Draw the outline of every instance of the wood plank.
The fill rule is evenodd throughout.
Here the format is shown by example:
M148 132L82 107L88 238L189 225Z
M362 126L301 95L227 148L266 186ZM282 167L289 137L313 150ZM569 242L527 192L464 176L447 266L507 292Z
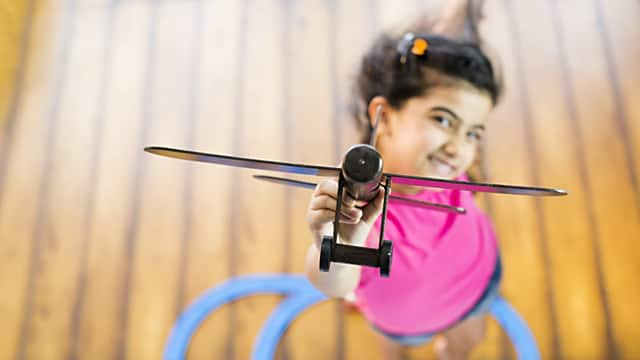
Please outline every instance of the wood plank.
M300 314L291 325L287 333L288 345L286 356L277 356L278 359L338 359L338 352L336 346L336 330L337 322L335 318L340 305L339 300L327 300L319 304ZM348 333L345 338L354 341L360 341L356 338L350 338Z
M89 279L81 296L77 347L75 351L77 358L112 359L122 355L126 312L124 298L131 256L128 241L131 224L135 219L136 170L143 156L140 152L142 145L141 141L143 103L143 93L147 76L145 71L149 55L148 46L150 27L150 8L148 4L134 2L117 4L114 9L113 37L111 49L111 66L109 70L109 85L106 91L104 123L101 142L102 146L98 163L95 197L95 208L87 242L87 259L86 278Z
M0 167L4 162L6 149L10 147L11 131L14 127L15 111L15 105L19 98L24 75L25 52L32 26L32 12L33 2L26 0L21 1L3 2L0 6L0 21L3 25L3 30L0 34L0 53L5 54L0 62L0 152Z
M291 74L289 70L293 61L291 54L296 49L309 50L304 44L313 44L296 38L297 32L291 31L307 19L301 18L297 23L296 3L285 1L280 3L281 20L282 24L281 30L281 46L278 50L281 54L282 69L281 74L282 117L282 122L284 131L283 136L282 152L285 157L290 159L293 151L292 144L295 137L292 127L294 120L293 115L290 110L292 101L291 84ZM291 248L293 243L292 221L292 195L300 192L288 187L284 189L283 214L285 216L284 231L281 241L284 249L281 268L284 273L291 272L292 259ZM276 351L275 358L287 359L291 357L291 342L289 334L293 333L289 329L281 338ZM302 345L295 342L298 348Z
M34 10L34 20L33 29L28 40L25 80L20 102L15 111L15 128L12 135L11 156L6 158L1 171L12 175L5 177L0 190L0 240L0 259L0 291L4 294L14 294L0 299L0 316L3 320L2 335L0 342L0 358L15 358L20 350L28 308L29 279L34 249L33 244L34 227L37 221L39 202L42 191L41 179L44 175L44 165L47 152L46 141L49 130L50 113L56 98L57 85L61 76L59 71L64 64L62 53L63 22L68 20L67 14L53 4L44 4L36 3Z
M288 56L284 58L286 70L286 109L289 124L287 158L295 162L318 164L337 164L339 156L336 152L336 129L334 124L333 111L335 95L332 86L332 48L330 34L335 31L332 10L329 3L315 0L304 2L289 2L287 29L284 33L286 45L283 49ZM343 358L344 339L339 302L331 301L308 311L291 330L288 337L289 353L293 359L301 358L310 359ZM311 243L311 239L306 220L306 214L311 194L309 190L287 189L290 205L288 225L291 239L287 252L288 256L289 271L303 273L307 249ZM310 353L311 348L318 349Z
M24 32L28 1L16 1L11 3L7 2L0 3L0 22L4 24L3 28L4 30L0 35L0 52L6 56L3 59L0 63L0 109L4 109L10 97L14 81L19 65L19 55L22 42L22 33ZM3 110L0 115L4 114ZM3 115L0 119L4 119Z
M498 237L504 269L501 291L503 295L523 317L534 334L542 357L547 358L552 356L555 330L553 316L553 303L549 293L547 258L540 220L536 211L535 198L525 198L503 197L492 195L486 195L487 208L493 219ZM521 113L526 110L523 106L523 95L518 91L523 81L519 76L519 66L515 51L512 34L519 29L513 29L513 22L509 20L512 15L501 1L486 1L485 14L490 14L480 27L483 38L498 54L505 82L505 91L502 101L492 114L488 124L485 152L485 157L488 180L496 182L530 184L535 182L530 159L530 143L527 139L526 123ZM504 346L500 345L502 356L506 356Z
M354 95L353 90L362 58L373 41L374 34L373 30L374 22L373 10L370 1L360 0L345 2L337 2L332 12L334 28L331 32L332 42L331 46L333 54L331 59L333 70L332 90L334 102L334 112L333 117L337 120L336 125L338 151L336 155L341 156L354 144L359 143L362 135L357 132L357 128L351 112L350 105Z
M243 24L246 29L241 42L246 47L243 51L243 72L237 105L240 111L235 122L233 154L275 159L286 159L284 149L286 125L283 121L283 64L283 31L282 3L277 1L248 2ZM282 270L285 254L284 239L286 235L285 188L259 182L251 177L252 171L234 170L232 179L233 183L232 224L234 228L231 237L232 244L231 259L233 265L231 274L235 276L260 273L278 272ZM279 301L277 296L262 296L240 300L232 306L232 331L234 335L231 357L242 359L249 358L253 343L258 331L273 308Z
M640 57L640 28L636 26L640 12L640 2L627 0L614 2L594 1L596 21L602 44L601 56L605 58L608 76L615 106L615 115L618 128L623 131L622 137L625 142L625 158L627 158L627 166L632 173L635 187L636 207L640 206L640 154L640 121L640 105L636 100L640 94L640 90L635 79L640 78L640 69L634 60Z
M142 163L141 178L142 184L137 226L133 248L126 342L126 356L132 359L161 358L165 343L175 319L182 244L185 232L185 175L188 164L172 159L165 159L146 155ZM152 50L149 68L151 79L144 108L143 120L147 136L142 137L144 145L161 144L185 147L187 141L188 117L189 96L192 86L190 73L193 54L192 48L194 36L193 17L194 19L193 2L164 2L154 4L151 10L154 29L150 44ZM131 149L132 153L139 153L143 148Z
M100 61L96 61L96 67L92 70L99 75L99 83L96 95L94 123L90 143L85 147L91 149L88 170L88 188L85 193L86 203L84 222L79 242L78 276L72 306L71 330L69 335L70 343L66 357L73 359L77 358L80 325L87 282L88 252L90 233L93 227L93 221L96 208L95 197L99 174L99 163L101 156L105 114L106 96L110 81L110 72L112 61L111 53L113 37L114 7L98 8L102 15L101 34L102 38L101 49L101 54L97 55ZM89 11L96 12L95 8L86 10L80 6L82 12Z
M640 78L640 69L634 60L640 57L640 30L637 25L640 4L635 1L618 1L614 2L594 2L601 5L596 10L596 15L601 14L603 24L599 24L600 30L604 37L603 42L609 46L602 52L607 59L610 75L611 86L619 87L613 93L617 113L615 117L621 117L625 122L624 127L626 134L627 147L625 157L632 162L629 171L635 171L636 187L636 209L640 206L638 196L639 190L637 180L640 175L640 124L640 105L636 100L640 95L640 90L635 79ZM629 256L636 250L636 242L632 240L622 243L622 239L615 239L615 243L609 244L609 236L603 243L603 268L614 322L613 327L620 358L629 358L640 357L630 339L638 338L636 326L639 317L636 307L628 307L637 301L637 287L628 288L630 274L637 270L627 268L634 265ZM635 232L630 230L628 239L636 239L640 237L640 233L635 225ZM625 264L622 268L618 266L620 251L625 254L620 258ZM618 303L619 298L622 302Z
M28 56L34 25L35 0L7 3L0 7L3 12L0 16L3 23L8 24L4 33L5 38L0 38L0 52L7 55L0 64L0 204L2 201L4 184L7 173L7 163L11 153L13 143L15 138L14 134L16 126L17 111L22 102L24 85Z
M625 131L619 122L623 121L618 114L622 109L616 107L612 80L607 71L607 56L588 56L602 53L607 50L598 33L596 8L586 5L575 9L564 4L557 4L559 32L563 42L563 54L567 67L567 90L571 92L568 100L575 109L572 114L573 126L577 144L581 149L587 193L585 195L591 210L595 243L591 247L596 257L604 309L609 323L606 329L609 341L606 356L626 358L640 357L640 351L627 343L640 336L640 332L634 324L640 319L640 309L636 306L640 300L640 283L629 279L630 274L640 274L640 267L635 256L640 250L637 240L640 233L640 209L634 191L633 169L629 167L631 154L625 148Z
M415 18L417 10L421 8L421 4L416 0L402 0L397 2L379 1L375 3L374 17L375 21L374 34L374 38L382 32L394 32L392 33L403 31Z
M375 332L366 318L356 309L352 311L345 311L345 336L346 340L345 349L345 359L358 359L363 358L375 360L376 359L383 359L381 350L380 335Z
M516 117L524 117L531 147L534 182L542 184L553 184L569 189L571 196L560 199L540 199L536 205L540 217L542 235L548 249L552 302L556 317L557 336L553 356L562 357L602 357L606 350L606 321L598 286L597 264L592 249L594 235L586 225L590 222L585 194L587 190L581 177L579 149L566 139L574 138L569 105L563 92L563 70L558 51L560 45L557 36L553 31L553 12L548 3L513 4L511 12L512 26L517 32L513 39L520 69L522 105L525 111ZM536 57L527 56L529 48L536 48ZM553 123L553 131L549 131L549 122ZM590 333L583 332L588 328Z
M87 213L91 211L92 175L92 147L98 134L97 112L102 78L101 73L104 57L106 12L101 9L93 9L76 13L69 29L74 34L76 27L83 29L68 40L69 51L63 85L59 89L58 104L51 120L55 122L49 134L51 141L48 149L51 165L45 167L49 172L46 179L48 189L41 197L42 217L37 224L35 243L40 249L33 265L38 270L34 273L31 308L27 328L26 354L28 358L65 358L70 350L74 308L74 302L68 300L76 294L84 248L83 244L88 224Z
M195 37L198 49L196 62L197 74L195 88L194 111L195 121L191 143L194 148L204 151L232 153L234 124L240 109L235 106L240 87L239 81L241 68L240 49L244 46L241 40L243 7L241 2L225 3L221 1L200 4L196 20L200 24ZM184 308L207 290L230 278L231 263L230 254L231 241L230 237L231 203L232 199L229 195L231 184L231 173L228 168L190 163L188 175L188 198L190 223L185 225L189 231L186 247L184 290L183 299L179 305ZM229 307L225 306L209 316L193 337L188 354L190 359L225 358L231 337Z

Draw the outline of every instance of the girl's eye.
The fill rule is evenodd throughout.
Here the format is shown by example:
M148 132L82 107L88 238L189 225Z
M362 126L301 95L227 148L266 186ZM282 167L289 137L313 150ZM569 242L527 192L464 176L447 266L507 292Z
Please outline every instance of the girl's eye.
M467 133L467 136L471 139L475 141L481 141L482 139L482 133L477 131L471 131Z
M449 119L441 116L434 116L433 118L439 125L444 127L447 128L451 128L453 124L452 123Z

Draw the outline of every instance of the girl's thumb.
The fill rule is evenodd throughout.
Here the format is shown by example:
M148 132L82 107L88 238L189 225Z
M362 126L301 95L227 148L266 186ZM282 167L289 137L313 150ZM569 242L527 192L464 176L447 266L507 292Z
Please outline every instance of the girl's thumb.
M369 224L372 224L382 212L383 205L385 193L385 189L383 187L379 187L377 196L363 209L363 213L362 220Z

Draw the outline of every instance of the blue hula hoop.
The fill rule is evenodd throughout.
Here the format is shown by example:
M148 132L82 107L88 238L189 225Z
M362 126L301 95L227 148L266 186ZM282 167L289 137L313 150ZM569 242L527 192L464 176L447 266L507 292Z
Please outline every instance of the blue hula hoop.
M255 341L252 353L252 360L272 360L281 337L285 333L288 326L301 312L313 305L327 299L324 295L312 286L303 275L295 275L279 274L277 275L264 275L244 276L230 280L215 288L208 291L194 302L180 315L169 336L164 353L164 360L176 360L185 358L191 338L197 329L207 316L219 307L229 302L245 296L257 294L284 294L288 295L271 314L259 333ZM498 298L491 304L490 311L509 336L515 348L519 359L534 360L541 359L533 336L526 324L513 308L503 298Z

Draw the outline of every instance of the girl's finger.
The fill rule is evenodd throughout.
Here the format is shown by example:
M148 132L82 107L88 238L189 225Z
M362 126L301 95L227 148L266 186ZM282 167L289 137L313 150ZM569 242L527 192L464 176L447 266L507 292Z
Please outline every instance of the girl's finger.
M355 207L357 203L355 199L352 196L345 192L343 196L343 204L348 207Z
M327 179L329 180L324 180L319 183L316 187L314 191L314 196L321 195L328 195L334 198L337 198L338 186L338 184L336 180L332 179Z
M385 189L382 187L380 187L377 196L363 209L363 213L362 220L367 223L371 223L373 221L381 214L384 200Z
M310 203L309 208L310 210L331 209L335 209L337 204L337 200L329 195L324 194L318 195L313 197Z
M330 222L334 221L335 216L335 212L331 210L327 209L313 210L309 215L309 222L312 229L319 229L324 225ZM353 218L342 215L339 220L341 223L352 224L356 224L360 221L361 217L360 216Z
M326 195L331 197L337 200L338 186L338 182L333 179L325 180L319 183L315 188L313 196L317 196ZM343 204L348 207L362 207L366 206L367 202L355 200L353 197L343 190Z
M326 209L334 211L337 205L337 200L327 195L321 195L313 198L309 206L310 210L315 210ZM362 215L362 210L354 207L349 207L343 206L340 213L350 218L355 218L359 219Z

